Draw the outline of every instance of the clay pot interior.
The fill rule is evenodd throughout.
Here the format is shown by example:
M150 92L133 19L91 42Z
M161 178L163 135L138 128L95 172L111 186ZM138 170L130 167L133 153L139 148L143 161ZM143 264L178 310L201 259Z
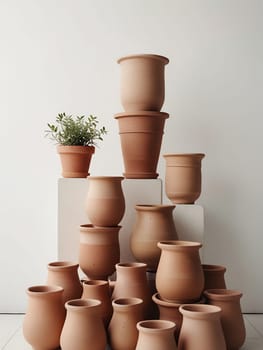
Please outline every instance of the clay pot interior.
M34 294L37 298L37 295L46 294L50 292L56 292L61 293L59 292L63 291L63 288L59 286L40 285L39 285L37 286L33 286L28 288L27 291L28 294ZM36 292L38 294L35 294Z

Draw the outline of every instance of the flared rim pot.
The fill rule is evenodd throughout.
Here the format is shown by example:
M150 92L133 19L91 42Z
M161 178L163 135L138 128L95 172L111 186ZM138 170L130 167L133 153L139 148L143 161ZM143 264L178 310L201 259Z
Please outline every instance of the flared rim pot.
M158 247L165 250L185 250L185 248L194 250L198 249L202 247L202 243L198 242L191 241L173 240L169 241L162 241L158 242Z
M53 261L55 262L50 262L47 267L48 267L48 270L55 271L63 269L64 270L77 269L79 266L79 264L71 261Z
M58 294L58 295L62 293L64 290L63 288L59 286L43 285L35 285L37 286L32 286L28 288L26 292L27 292L28 295L36 297L42 297L43 295Z
M188 318L199 319L205 319L209 318L213 319L216 318L216 320L221 313L221 308L217 306L212 305L200 304L184 304L179 307L179 310L183 316L187 316Z
M150 59L162 61L165 65L169 63L169 59L166 57L162 55L152 54L132 54L134 55L130 55L124 56L122 57L117 60L117 64L118 62L119 64L126 60L130 60L138 58L141 58Z
M163 157L166 161L166 165L169 166L190 166L194 167L195 165L198 166L199 166L201 161L205 156L205 154L203 153L183 153L181 154L164 154Z
M100 307L102 303L101 302L100 300L88 298L86 299L76 299L70 300L65 303L65 308L68 310L72 310L80 312L84 310L89 308Z
M232 301L236 300L239 301L243 294L239 291L238 290L222 289L207 289L203 293L205 297L211 300L220 301L228 301L226 300Z

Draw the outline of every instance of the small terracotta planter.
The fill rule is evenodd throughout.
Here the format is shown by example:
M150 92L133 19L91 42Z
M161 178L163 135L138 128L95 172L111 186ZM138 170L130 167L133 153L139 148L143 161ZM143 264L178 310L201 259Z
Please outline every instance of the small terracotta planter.
M202 268L204 273L205 281L204 290L209 289L226 289L226 285L224 275L226 271L226 267L225 266L217 265L206 264L202 264Z

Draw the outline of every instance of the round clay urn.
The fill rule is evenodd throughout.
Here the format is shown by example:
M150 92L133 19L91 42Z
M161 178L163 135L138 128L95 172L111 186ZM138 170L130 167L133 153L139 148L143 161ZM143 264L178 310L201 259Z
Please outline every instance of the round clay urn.
M166 154L163 156L166 162L165 175L165 190L167 197L171 200L173 204L193 204L199 197L201 193L201 161L205 155L201 153L194 153L192 154Z
M226 346L222 326L220 320L221 309L216 306L201 304L186 304L180 306L179 310L183 316L183 320L179 338L178 346L178 350L227 350Z
M136 219L130 238L130 246L132 253L136 260L147 264L147 270L152 271L156 271L159 261L161 252L157 245L158 241L171 240L177 240L178 238L173 218L173 211L175 207L174 205L135 205L136 215Z
M204 285L204 277L199 254L199 249L201 248L202 244L198 242L184 241L163 241L158 242L158 246L161 250L161 255L156 274L156 288L158 292L163 300L181 303L191 303L200 300Z
M160 111L164 102L165 94L165 66L169 61L167 57L153 54L139 54L135 55L131 55L120 58L117 62L120 64L121 70L121 80L120 84L121 96L121 102L124 110L129 112L134 111Z
M226 271L226 266L207 264L202 264L202 266L204 274L205 281L204 290L209 289L226 289L226 285L224 276Z
M119 176L88 176L88 189L86 197L85 206L85 210L88 217L91 223L95 226L117 226L122 219L125 212L125 201L121 183L124 178Z

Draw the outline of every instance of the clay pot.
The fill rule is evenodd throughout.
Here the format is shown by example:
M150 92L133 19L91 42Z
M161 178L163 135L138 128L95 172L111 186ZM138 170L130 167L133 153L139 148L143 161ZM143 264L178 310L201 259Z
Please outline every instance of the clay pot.
M91 223L95 226L117 226L122 219L125 211L125 202L124 195L122 189L121 183L124 178L115 176L90 176L88 179L88 190L85 203L85 210L88 217Z
M169 62L168 58L159 55L147 54L143 54L139 55L132 55L120 58L117 62L120 64L121 70L121 102L125 111L160 111L164 102L165 92L165 78L164 74L165 66Z
M80 235L79 258L79 264L81 269L90 279L94 280L98 279L107 280L109 276L115 272L115 265L119 262L120 258L119 233L121 226L109 227L96 227L91 224L80 225Z
M142 112L133 112L117 114L115 116L118 122L122 153L125 171L123 175L127 178L141 179L145 179L149 178L153 179L158 177L158 173L156 171L158 163L164 128L165 120L170 116L166 113L158 112L140 111Z
M27 288L28 302L27 310L23 322L23 334L26 341L31 345L34 350L53 350L59 348L60 336L66 315L62 299L63 288L58 286L54 286L40 285Z
M86 350L92 343L92 350L105 350L107 342L106 338L106 334L100 313L100 306L101 302L99 300L91 299L75 299L67 302L65 306L67 310L66 319L62 330L60 342L62 350Z
M138 335L138 331L136 325L139 321L143 320L143 300L138 298L119 298L112 301L113 309L114 309L112 318L110 322L108 330L109 340L110 345L112 350L134 350L137 343Z
M176 350L177 347L174 336L175 324L174 322L166 320L146 320L138 322L137 326L139 331L139 335L137 345L135 350L147 350L151 349L170 350Z
M183 316L183 320L180 335L179 337L178 350L226 350L226 346L223 332L222 327L220 320L221 309L219 307L215 306L200 304L198 305L188 304L180 306L179 310Z
M100 280L84 280L83 283L83 293L81 298L84 299L96 299L101 301L101 306L100 308L101 312L101 316L103 320L105 327L107 328L109 323L112 316L113 311L110 292L109 283L108 281Z
M238 291L234 290L220 289L209 289L204 292L205 299L207 299L207 303L211 305L215 305L221 308L222 311L221 316L221 321L225 337L227 348L229 350L238 350L244 343L246 335L246 332L243 318L240 303L240 298L242 297L242 293Z
M224 277L225 271L226 273L226 268L225 266L217 265L206 264L202 264L202 267L204 274L205 281L204 290L209 289L226 289L226 285Z
M195 154L167 154L163 156L166 160L165 179L165 190L167 197L171 200L173 204L193 204L199 197L201 193L201 161L205 155L201 153L197 153Z
M181 303L191 303L200 300L204 285L204 277L199 254L199 250L203 244L197 242L183 241L163 241L158 243L158 246L161 250L161 255L156 274L156 288L158 292L163 300Z
M91 158L95 150L95 146L69 146L57 145L57 151L60 157L62 169L62 176L65 178L84 178L89 176L89 170Z
M55 262L48 263L47 269L48 267L47 284L50 285L61 286L64 290L62 299L64 304L67 300L73 299L80 298L82 294L82 286L78 274L78 270L79 264L67 261L59 261Z
M157 245L158 241L171 240L177 240L178 238L173 218L173 211L175 207L174 205L135 205L136 215L136 219L130 238L130 247L134 257L139 261L147 264L147 270L152 271L156 271L159 261L161 252Z

